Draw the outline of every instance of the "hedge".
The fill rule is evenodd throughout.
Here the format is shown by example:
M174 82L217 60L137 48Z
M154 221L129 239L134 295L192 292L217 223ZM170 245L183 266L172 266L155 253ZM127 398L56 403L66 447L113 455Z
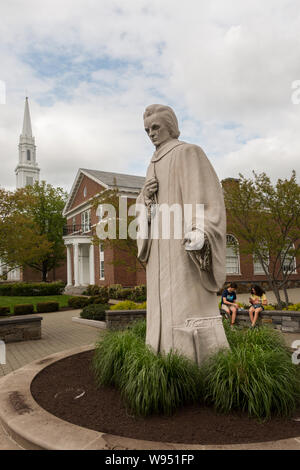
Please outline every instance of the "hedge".
M37 303L36 308L38 313L39 313L55 312L59 310L59 304L58 302L50 301L49 302L45 302Z
M23 315L30 314L34 313L34 305L32 304L19 304L14 306L14 314L17 315Z
M84 307L88 305L89 303L89 299L85 297L81 296L73 296L75 297L70 297L68 300L68 306L75 309L79 309Z
M0 296L36 296L57 295L61 295L66 285L62 282L44 283L18 283L4 284L0 284Z
M6 316L10 315L10 307L7 307L3 306L1 307L0 308L0 316Z
M109 310L109 305L107 304L93 304L85 307L83 309L80 315L81 319L82 318L101 321L105 321L105 310Z

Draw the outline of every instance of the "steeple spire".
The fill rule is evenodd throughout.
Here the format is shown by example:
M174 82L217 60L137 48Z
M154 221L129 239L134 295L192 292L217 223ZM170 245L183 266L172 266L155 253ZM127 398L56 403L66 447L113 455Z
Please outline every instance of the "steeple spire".
M24 116L23 125L22 136L32 137L32 131L30 114L29 109L28 97L26 97L25 104Z
M28 185L33 185L37 181L39 181L39 176L40 170L36 161L36 151L35 140L32 134L31 119L29 110L28 97L26 97L25 104L24 116L22 134L20 135L19 146L19 162L15 170L16 176L16 187L20 188L24 187Z

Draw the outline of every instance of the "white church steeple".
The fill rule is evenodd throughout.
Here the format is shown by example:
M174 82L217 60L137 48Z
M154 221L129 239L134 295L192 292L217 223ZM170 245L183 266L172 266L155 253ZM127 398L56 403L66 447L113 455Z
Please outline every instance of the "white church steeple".
M36 161L36 152L35 139L32 135L32 131L30 114L29 110L28 97L26 97L25 104L24 116L22 134L20 135L19 146L19 162L15 170L16 176L16 189L24 187L28 185L33 185L37 181L39 181L39 174L40 170Z

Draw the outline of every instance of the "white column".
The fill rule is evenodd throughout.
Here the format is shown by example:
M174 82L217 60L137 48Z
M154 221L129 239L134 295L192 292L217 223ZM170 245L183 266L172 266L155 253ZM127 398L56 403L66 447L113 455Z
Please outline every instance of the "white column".
M67 251L67 286L72 286L72 271L71 254L71 245L66 245Z
M79 284L81 287L84 283L83 282L83 263L84 261L83 256L83 252L82 245L79 245Z
M79 248L78 243L76 243L73 245L74 251L74 286L79 286Z
M92 243L89 247L89 263L90 281L90 285L94 285L95 283L95 270L94 251L94 246Z

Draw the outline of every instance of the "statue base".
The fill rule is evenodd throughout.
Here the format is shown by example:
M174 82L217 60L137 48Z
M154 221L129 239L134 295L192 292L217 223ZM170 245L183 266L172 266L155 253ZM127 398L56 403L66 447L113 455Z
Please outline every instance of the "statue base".
M190 318L186 320L183 327L173 327L174 349L195 362L200 366L204 360L221 349L228 349L229 345L227 339L222 322L222 318L220 315L212 317L208 317Z

